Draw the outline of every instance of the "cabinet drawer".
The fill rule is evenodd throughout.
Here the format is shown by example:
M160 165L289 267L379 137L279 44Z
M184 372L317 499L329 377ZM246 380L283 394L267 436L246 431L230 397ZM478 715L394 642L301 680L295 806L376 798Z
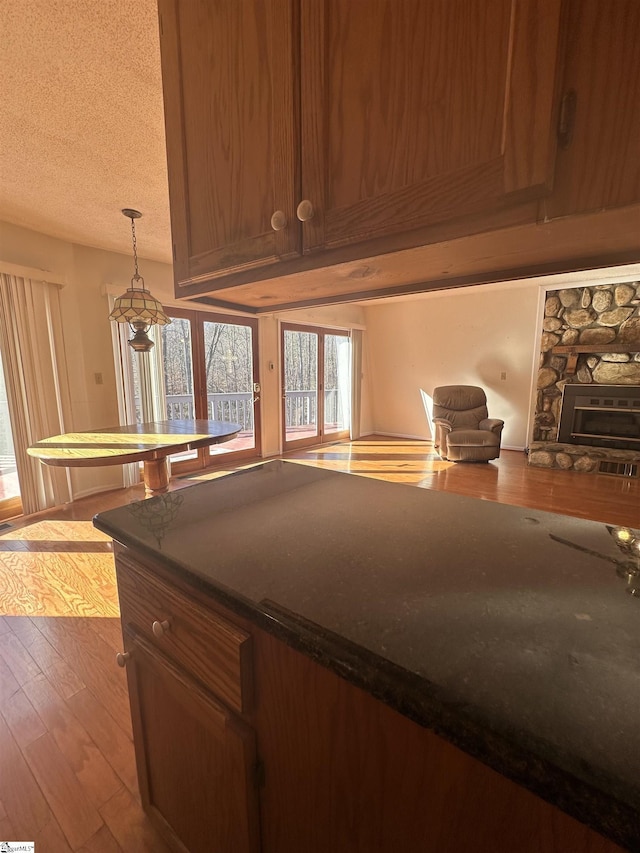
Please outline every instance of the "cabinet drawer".
M243 713L250 709L252 688L251 660L251 636L153 575L151 571L134 562L131 558L120 553L116 557L118 588L123 628L127 628L143 636L203 684L229 707Z

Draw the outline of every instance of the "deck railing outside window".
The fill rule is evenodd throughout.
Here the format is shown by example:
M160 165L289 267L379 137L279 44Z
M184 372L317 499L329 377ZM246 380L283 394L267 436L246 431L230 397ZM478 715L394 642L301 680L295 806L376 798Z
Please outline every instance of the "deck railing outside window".
M236 393L213 393L207 395L209 419L242 424L243 430L253 431L253 395L249 392ZM286 423L290 426L306 426L317 422L317 392L310 390L286 391ZM166 395L167 417L170 420L194 418L193 400L190 395ZM338 423L338 396L337 389L326 389L325 393L325 423Z

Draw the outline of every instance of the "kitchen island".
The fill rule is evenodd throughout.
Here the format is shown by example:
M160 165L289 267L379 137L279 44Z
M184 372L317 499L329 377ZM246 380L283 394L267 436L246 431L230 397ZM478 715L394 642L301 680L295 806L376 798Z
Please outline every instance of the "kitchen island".
M139 778L144 805L177 849L277 853L383 853L387 851L607 851L640 849L640 598L631 595L640 558L630 529L332 472L290 462L270 462L226 477L97 515L94 524L114 539L125 648L119 662L127 665Z

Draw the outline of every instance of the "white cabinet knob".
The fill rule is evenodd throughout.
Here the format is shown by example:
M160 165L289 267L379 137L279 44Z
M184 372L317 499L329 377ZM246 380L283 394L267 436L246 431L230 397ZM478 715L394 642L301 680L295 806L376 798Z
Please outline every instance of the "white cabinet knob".
M296 213L298 219L303 222L308 221L312 219L314 215L314 210L313 205L310 201L305 199L299 203Z
M152 630L155 637L161 637L170 630L170 626L169 621L166 620L161 622L155 620L152 624Z
M286 214L281 210L276 210L273 214L270 221L272 229L276 232L284 229L287 225L287 221Z
M124 668L131 656L130 652L123 653L119 652L116 655L116 662L119 667Z

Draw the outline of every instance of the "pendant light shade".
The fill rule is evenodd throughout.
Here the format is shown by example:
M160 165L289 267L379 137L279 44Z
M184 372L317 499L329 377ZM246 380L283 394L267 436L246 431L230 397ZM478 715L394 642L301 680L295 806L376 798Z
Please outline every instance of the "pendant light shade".
M149 338L147 333L152 325L165 325L171 322L170 318L166 315L161 304L145 287L144 280L139 274L138 270L137 249L135 229L135 219L141 217L141 213L132 209L123 209L122 213L131 219L132 235L135 273L131 280L131 286L119 297L115 301L113 309L109 315L110 319L120 323L128 323L134 335L129 341L129 345L137 352L147 352L154 346L154 342Z

